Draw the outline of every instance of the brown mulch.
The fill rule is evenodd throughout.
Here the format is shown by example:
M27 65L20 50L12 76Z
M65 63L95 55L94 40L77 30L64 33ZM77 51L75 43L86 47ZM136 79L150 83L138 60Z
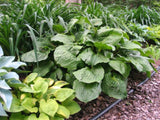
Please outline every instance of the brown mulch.
M136 88L137 89L124 100L117 105L107 113L102 116L97 120L160 120L160 69L148 82L140 87ZM107 107L117 99L115 99L111 98L102 93L97 99L92 101L92 102L87 103L87 104L80 102L79 103L82 109L80 112L75 115L70 117L69 120L89 120L101 111ZM131 87L134 88L135 88L136 85L142 81L146 79L146 75L145 75L141 73L137 73L133 72L130 77L129 80L128 91ZM160 59L158 62L157 60L154 66L157 67L160 65Z

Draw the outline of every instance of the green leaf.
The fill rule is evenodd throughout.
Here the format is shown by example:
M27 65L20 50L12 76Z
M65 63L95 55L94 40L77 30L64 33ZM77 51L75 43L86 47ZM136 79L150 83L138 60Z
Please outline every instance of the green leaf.
M58 80L62 80L63 75L63 71L59 68L58 68L50 74L50 78L54 79L55 81Z
M48 53L49 55L50 51L41 52L37 51L36 55L37 53L37 60L36 58L35 51L33 50L31 51L30 51L26 53L25 53L22 55L21 60L27 62L36 62L40 61L45 60L48 58Z
M55 83L53 87L60 88L66 85L68 85L68 83L64 81L59 81L55 82Z
M44 61L46 62L41 62L38 67L33 70L33 72L38 73L40 77L41 75L42 77L46 75L48 73L49 73L51 68L53 67L54 63L51 61Z
M94 66L96 67L90 68L86 67L74 72L75 73L73 73L77 80L81 81L79 82L89 83L98 82L99 84L102 80L104 76L104 71L103 67L99 66Z
M129 76L131 69L131 67L123 62L118 60L111 60L110 62L109 60L109 65L115 70L119 72L121 74L126 78Z
M14 112L12 113L16 112L20 112L26 109L22 106L21 107L21 103L19 99L17 99L14 95L13 97L12 103L10 109L5 108L5 110L9 112Z
M95 54L92 50L91 48L87 48L89 49L85 49L78 57L80 57L85 63L89 65L94 66L100 63L108 63L109 62L109 58L108 58L101 54Z
M28 118L27 120L50 120L48 116L46 115L47 114L41 113L39 117L37 118L36 114L31 114Z
M74 92L72 89L66 88L60 88L62 89L58 89L54 94L56 98L56 100L60 101L61 102L65 101L65 100L71 96Z
M70 70L75 70L76 69L78 64L79 64L80 60L75 56L77 55L72 54L70 50L69 52L69 49L65 48L68 47L64 45L62 46L57 47L54 53L54 58L58 65L59 63L61 66Z
M34 106L36 106L37 99L33 98L25 98L22 103L22 106L27 110L32 113L37 113L38 112L38 108Z
M56 32L60 33L64 33L65 29L62 25L58 24L54 25L53 24L53 28Z
M97 19L91 19L91 21L92 25L97 26L101 26L103 24L102 19L95 18Z
M0 77L6 74L8 72L4 69L0 69Z
M81 101L86 103L93 100L97 98L101 92L101 84L97 83L87 84L80 82L77 80L75 82L74 80L73 89L74 89L76 93L76 97Z
M14 56L3 56L1 57L0 58L0 68L4 67L12 62L15 58Z
M58 114L64 117L65 118L69 118L70 114L70 111L68 109L61 105L59 105L57 113Z
M25 120L25 118L26 116L21 114L21 112L17 112L19 113L12 113L10 117L9 116L9 120L22 120L22 118Z
M127 94L127 89L126 91L127 84L127 80L120 75L115 73L115 74L112 75L110 71L109 73L106 73L105 76L104 80L102 82L102 91L111 97L113 97L117 99L122 99L126 98Z
M58 106L58 104L55 100L51 99L50 99L46 101L43 99L40 101L40 109L46 114L52 117L54 117L55 113L57 112L59 104Z
M51 118L51 120L64 120L64 118L58 117L53 117L55 118Z
M78 22L78 19L71 19L71 20L68 25L68 31L70 31L74 25Z
M73 43L75 39L75 37L73 36L66 35L60 34L58 34L51 38L51 41L58 42L60 42L64 44L73 44Z
M30 87L26 85L25 86L20 88L20 91L30 93L40 93L42 91L37 91Z
M95 47L101 50L110 50L115 51L116 49L113 45L109 44L104 43L106 42L100 41L102 42L95 42L94 45Z
M28 83L26 84L30 83L35 80L38 75L37 73L33 73L29 74L24 80L24 83Z
M65 102L61 104L66 107L70 112L71 116L72 115L79 112L81 109L79 105L80 104L78 104L74 101L68 101L70 102Z
M140 45L130 41L124 41L124 43L120 46L121 48L130 49L128 50L133 49L140 49L142 47Z

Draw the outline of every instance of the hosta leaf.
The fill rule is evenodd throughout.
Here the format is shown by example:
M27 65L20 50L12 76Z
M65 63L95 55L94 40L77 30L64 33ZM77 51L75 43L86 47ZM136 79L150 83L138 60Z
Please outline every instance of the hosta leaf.
M8 72L4 69L0 69L0 77L6 74Z
M73 43L75 39L75 37L73 36L66 35L62 34L58 34L51 38L51 41L60 42L64 44L73 44Z
M102 41L100 42L95 42L94 45L95 47L101 50L110 50L115 51L116 48L112 45L111 44L107 44Z
M102 19L97 19L99 18L95 19L91 19L91 23L95 26L98 26L102 25L103 21L102 23Z
M71 96L74 92L72 89L66 88L60 88L62 89L58 89L54 94L56 98L56 100L60 101L61 102L62 102Z
M61 105L59 105L57 113L58 114L64 117L65 118L69 118L70 114L70 111L68 109Z
M56 62L61 65L61 66L70 70L73 70L77 68L77 64L78 65L80 60L66 48L65 44L64 46L61 46L57 47L54 53L54 57Z
M26 85L26 86L20 88L20 91L30 93L40 93L42 91L38 90L40 91L37 91L30 87Z
M4 110L2 105L0 101L0 116L9 116L7 114Z
M5 67L5 66L10 64L15 58L14 56L4 56L0 57L0 68Z
M36 114L31 114L28 118L27 120L50 120L48 116L46 114L42 113L41 113L38 118L37 118Z
M68 31L70 31L74 25L78 22L78 19L71 19L71 20L68 25Z
M59 68L58 68L50 74L50 78L54 79L55 81L58 80L62 80L63 75L63 71Z
M64 86L70 84L64 81L58 81L56 82L55 83L53 87L58 88L60 88Z
M41 76L43 77L44 76L50 71L51 67L53 67L54 63L51 61L46 61L48 62L44 62L40 63L38 67L33 70L33 72L40 74L38 75Z
M142 47L140 45L130 41L124 41L124 43L120 46L121 48L130 49L128 50L133 49L140 49Z
M36 59L35 51L33 50L31 51L30 51L26 53L25 53L22 55L21 60L25 62L36 62L40 61L45 60L48 58L48 53L49 55L50 51L41 52L37 52L36 55L37 53L37 59Z
M70 101L68 102L62 103L62 105L66 107L70 112L71 116L72 115L79 112L81 109L79 105L80 104L78 104L74 101Z
M0 88L2 89L6 89L7 90L11 89L8 85L5 80L0 80Z
M0 48L0 57L4 55L1 45Z
M85 49L79 56L86 64L94 66L100 63L108 63L109 62L109 58L108 58L101 54L96 54L90 49L92 48L87 48L89 49Z
M102 83L102 91L111 97L113 97L117 99L124 99L127 95L127 89L126 91L127 84L127 80L120 75L115 73L115 74L112 75L110 71L109 73L107 73L106 72L105 77Z
M12 113L16 112L20 112L26 109L22 106L21 107L21 103L19 99L17 99L14 95L13 98L12 103L10 109L4 109L9 112L14 112Z
M16 69L20 67L21 66L25 66L27 64L23 62L13 62L4 66L8 68L12 68Z
M58 24L54 25L53 26L54 31L58 32L59 33L64 33L65 29L62 25Z
M40 109L46 114L52 117L54 117L55 113L57 112L59 104L58 106L58 104L55 100L51 99L50 99L46 101L43 99L40 101Z
M78 80L81 82L88 83L99 82L97 83L101 82L104 76L104 71L103 67L99 66L96 66L92 68L86 67L74 72L73 75L74 73L74 75L77 79Z
M130 73L131 67L123 62L118 60L111 60L110 62L109 60L109 65L115 70L117 71L125 77L127 78L128 77Z
M9 109L10 109L13 97L12 98L12 93L8 90L7 90L0 88L0 96L3 100L8 110Z
M24 83L29 83L35 80L38 75L37 73L33 73L29 74L24 80Z
M9 72L3 76L1 77L4 79L15 79L19 80L19 75L15 72Z
M64 118L60 117L55 117L50 120L66 120Z
M86 103L97 98L101 92L101 84L97 83L88 84L80 82L77 80L75 81L74 82L73 87L76 93L76 97L81 101Z
M27 110L32 113L37 113L38 112L38 108L36 106L37 99L33 98L25 98L22 103L22 106Z
M22 118L25 120L26 120L25 117L25 115L22 115L21 112L17 112L19 113L12 113L9 119L10 120L22 120Z

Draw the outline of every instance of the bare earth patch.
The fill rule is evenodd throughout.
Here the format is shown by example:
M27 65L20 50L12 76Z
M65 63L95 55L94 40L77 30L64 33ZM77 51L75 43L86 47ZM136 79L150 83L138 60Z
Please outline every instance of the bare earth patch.
M136 91L128 96L126 99L121 102L107 113L102 116L97 120L160 120L160 69L147 83L138 88L136 88ZM89 103L85 104L81 102L78 103L81 105L82 109L79 113L68 119L71 120L89 120L116 100L107 96L102 93L97 99ZM133 72L129 80L128 91L131 87L133 88L139 83L144 80L145 80L146 76L143 74L138 74ZM156 61L155 67L159 67L157 66L160 65L160 60L158 61Z

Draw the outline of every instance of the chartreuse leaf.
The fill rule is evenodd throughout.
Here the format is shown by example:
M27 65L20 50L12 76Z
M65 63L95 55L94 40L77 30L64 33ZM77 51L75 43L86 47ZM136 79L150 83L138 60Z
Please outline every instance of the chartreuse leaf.
M85 49L79 56L85 63L89 65L94 66L100 63L108 63L109 62L109 58L108 58L105 56L101 54L95 54L92 50L91 48L87 48L89 49Z
M22 106L27 110L32 113L37 113L38 112L38 108L34 106L36 106L37 99L33 98L25 98L23 102L22 101Z
M80 82L77 80L75 82L74 80L73 89L74 89L76 93L76 97L81 101L86 103L97 98L101 92L101 85L100 83L96 83L88 84Z
M24 83L29 83L35 80L38 75L38 73L33 73L29 74L24 80Z
M62 34L58 34L51 38L51 41L60 42L64 44L72 44L74 42L75 38L76 37Z
M50 99L46 101L43 99L41 99L40 102L40 109L46 114L52 117L54 117L54 116L57 111L59 106L57 102L55 100L51 99Z
M109 72L105 74L105 77L102 82L102 91L111 97L113 97L117 99L122 99L126 98L127 94L127 90L126 89L127 85L127 81L126 78L125 78L120 75L116 73L112 75L112 74L113 73Z
M75 101L71 100L73 101L67 101L69 102L66 101L61 104L66 107L70 112L71 116L72 115L79 112L81 109L79 105L79 103L78 105Z
M73 73L77 80L79 80L81 82L88 83L99 82L97 83L101 82L104 76L104 70L102 66L96 66L92 68L86 67L74 72L75 73Z
M61 116L63 116L65 118L69 118L70 114L70 111L65 107L61 105L59 105L57 113L58 114Z
M80 60L80 59L77 58L76 55L72 54L71 51L66 47L68 46L62 45L64 46L60 46L55 49L54 56L55 61L63 67L68 69L71 70L72 70L76 69L78 64L79 64Z
M38 53L37 51L35 56L35 51L33 50L32 50L28 52L23 54L21 58L22 61L29 62L36 62L40 61L45 60L48 58L48 53L49 55L50 51L40 52L38 50ZM37 56L37 60L36 58L36 54Z
M7 109L5 105L5 110L9 112L20 112L24 110L25 109L21 104L20 100L15 97L17 96L13 96L12 104L11 105L10 109Z
M42 91L37 91L30 87L26 85L25 86L20 88L20 91L30 93L40 93Z
M57 88L61 88L62 87L69 84L70 83L68 83L64 81L56 81L53 87Z
M71 96L74 92L72 89L66 88L60 88L62 89L58 89L54 94L56 98L56 100L60 101L61 102L62 102Z
M10 120L22 120L23 117L23 120L26 120L25 115L22 115L21 112L17 112L19 113L12 113L9 119Z
M27 120L50 120L48 116L46 114L42 113L41 113L38 118L37 118L36 114L31 114L28 118Z
M125 77L127 78L129 76L131 68L130 66L123 62L118 60L111 60L110 59L109 64L113 69L117 71Z
M50 119L53 120L63 120L65 119L61 117L57 117L57 116L53 118Z

